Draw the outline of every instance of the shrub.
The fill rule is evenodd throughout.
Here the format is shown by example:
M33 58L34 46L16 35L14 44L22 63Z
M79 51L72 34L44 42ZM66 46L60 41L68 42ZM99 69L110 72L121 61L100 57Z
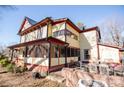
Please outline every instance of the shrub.
M15 73L22 73L26 71L27 69L28 68L24 67L18 66L20 67L15 67Z
M6 68L8 72L14 72L15 65L10 63L10 64L7 65Z
M11 64L8 64L6 68L8 72L17 73L22 73L26 71L28 69L25 67L20 67L22 66L17 67L15 64L9 63Z
M4 67L5 67L10 63L7 58L3 58L5 59L1 59L0 62L1 66Z

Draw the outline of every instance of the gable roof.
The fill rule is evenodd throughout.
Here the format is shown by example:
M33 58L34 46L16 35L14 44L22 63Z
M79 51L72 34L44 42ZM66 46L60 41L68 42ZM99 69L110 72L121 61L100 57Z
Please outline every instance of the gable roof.
M24 26L26 21L28 21L31 26L37 23L37 22L28 17L25 17L22 23L18 33L20 33Z
M28 17L25 17L31 25L33 25L37 23L36 21Z
M47 22L52 21L50 17L47 17L42 20L36 23L30 27L29 27L26 29L21 33L21 31L18 32L18 35L22 34L30 30L34 29L39 26L47 24Z

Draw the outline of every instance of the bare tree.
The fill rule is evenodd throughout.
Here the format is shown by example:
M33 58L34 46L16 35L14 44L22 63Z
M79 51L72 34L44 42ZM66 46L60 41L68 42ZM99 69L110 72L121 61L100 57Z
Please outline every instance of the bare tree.
M77 26L80 30L84 30L86 26L81 22L79 22L78 21Z
M101 36L105 36L102 38L104 38L103 42L106 43L106 42L110 44L113 44L118 46L122 46L124 39L123 33L124 29L124 21L120 20L121 19L117 19L113 18L115 19L109 19L103 23L100 27L101 30L103 35Z
M4 52L4 48L1 44L0 46L0 54L1 56Z

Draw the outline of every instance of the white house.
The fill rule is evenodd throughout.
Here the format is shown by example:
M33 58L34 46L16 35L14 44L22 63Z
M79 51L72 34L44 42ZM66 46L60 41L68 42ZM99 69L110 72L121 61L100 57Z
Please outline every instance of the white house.
M49 17L48 17L44 19L39 22L37 22L27 17L26 16L24 20L23 21L19 31L18 34L20 36L20 40L19 44L13 45L8 47L11 49L11 60L15 61L16 63L20 65L25 64L28 66L32 66L32 69L36 67L36 66L40 66L41 71L46 71L50 72L56 70L73 63L79 61L79 60L83 62L99 62L97 61L108 63L120 63L119 49L117 46L113 46L101 44L100 40L101 38L100 31L98 27L94 27L83 30L80 30L71 20L67 18L63 18L54 20Z

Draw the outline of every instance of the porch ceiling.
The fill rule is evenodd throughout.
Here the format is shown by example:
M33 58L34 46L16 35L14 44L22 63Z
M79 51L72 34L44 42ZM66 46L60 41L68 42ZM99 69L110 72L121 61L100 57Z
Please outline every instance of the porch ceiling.
M17 44L9 46L7 47L12 49L13 48L21 47L29 45L39 44L44 43L52 43L60 45L67 45L69 44L61 40L57 39L53 37L47 37L49 38L45 38L31 41Z

